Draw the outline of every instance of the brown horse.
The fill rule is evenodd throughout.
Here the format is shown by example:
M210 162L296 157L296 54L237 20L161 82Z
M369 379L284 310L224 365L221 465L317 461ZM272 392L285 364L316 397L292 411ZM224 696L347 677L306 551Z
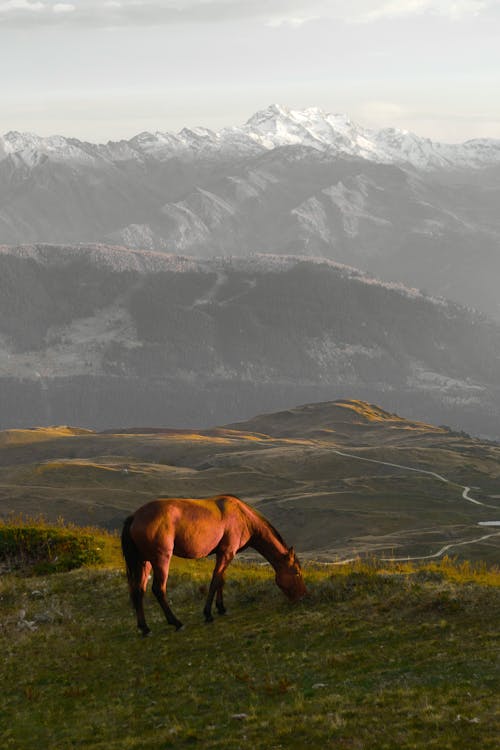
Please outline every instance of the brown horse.
M160 498L144 505L125 520L121 537L132 604L136 612L138 627L144 636L150 633L144 614L143 599L151 569L153 573L152 589L169 623L178 630L183 626L169 607L166 597L168 572L172 555L187 558L201 558L214 553L216 561L204 610L206 622L212 621L212 605L215 595L218 614L224 614L223 591L225 571L237 552L252 546L269 561L275 571L275 581L292 602L304 597L306 590L299 563L292 548L288 548L278 532L262 515L236 497L227 494L212 498L202 499Z

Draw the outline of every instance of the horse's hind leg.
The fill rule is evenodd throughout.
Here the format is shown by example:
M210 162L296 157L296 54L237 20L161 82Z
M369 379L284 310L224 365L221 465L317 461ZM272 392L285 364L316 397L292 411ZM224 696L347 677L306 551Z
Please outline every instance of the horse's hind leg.
M144 612L143 601L151 568L150 562L144 562L141 567L140 573L138 573L137 577L130 585L130 595L133 606L137 616L137 624L143 635L145 636L149 635L151 631L146 622Z
M154 563L153 564L153 581L152 590L160 605L164 613L169 624L174 626L178 630L182 628L183 624L176 617L169 606L166 597L167 583L171 554Z

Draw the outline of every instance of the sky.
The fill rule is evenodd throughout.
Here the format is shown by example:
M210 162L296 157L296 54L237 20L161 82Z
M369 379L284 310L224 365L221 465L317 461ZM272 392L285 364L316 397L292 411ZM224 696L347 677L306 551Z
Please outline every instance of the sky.
M458 142L477 137L500 137L500 0L166 0L67 0L0 0L0 131L31 131L40 135L61 134L97 142L126 138L143 131L174 131L199 125L215 129L244 123L253 113L275 103L295 109L316 106L332 113L344 113L361 125L371 127L394 126L444 142Z

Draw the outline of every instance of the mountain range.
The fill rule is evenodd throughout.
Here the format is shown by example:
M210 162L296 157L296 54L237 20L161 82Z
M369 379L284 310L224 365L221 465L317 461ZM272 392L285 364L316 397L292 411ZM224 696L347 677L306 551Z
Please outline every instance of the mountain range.
M500 272L500 213L500 140L478 139L455 145L442 144L396 129L371 130L355 124L343 115L331 115L315 108L298 111L274 105L252 116L244 125L215 132L204 128L185 129L178 133L142 133L128 140L97 145L61 136L47 137L11 132L0 138L0 241L10 245L45 243L68 245L79 243L102 243L137 249L209 258L215 256L247 257L257 254L321 257L363 269L386 281L398 281L479 309L500 321L497 282Z
M255 413L289 407L293 404L357 396L410 417L446 424L497 439L500 410L500 327L473 310L395 283L382 282L357 269L321 258L264 254L240 258L201 259L102 245L28 245L0 248L0 428L71 423L93 428L151 426L203 427L247 418Z
M0 158L10 158L31 167L47 158L57 161L97 165L101 160L115 164L132 160L144 162L152 158L161 161L180 156L188 158L230 156L252 156L281 146L300 145L338 156L358 157L379 163L409 165L422 169L449 168L477 168L500 162L500 139L473 139L461 144L443 144L419 137L407 131L390 128L375 130L360 126L342 114L329 114L314 106L303 110L293 110L275 104L253 115L243 126L225 128L217 132L203 127L185 128L176 134L158 131L154 133L144 132L128 140L110 141L106 144L94 144L60 136L39 137L35 134L11 131L0 138Z

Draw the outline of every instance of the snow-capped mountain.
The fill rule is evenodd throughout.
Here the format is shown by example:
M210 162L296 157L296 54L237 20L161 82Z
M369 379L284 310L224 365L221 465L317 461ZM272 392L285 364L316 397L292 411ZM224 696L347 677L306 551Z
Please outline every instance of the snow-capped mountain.
M201 127L175 133L142 133L130 139L97 145L61 136L42 137L12 132L0 139L0 243L14 245L46 242L54 244L103 243L136 249L209 258L215 256L247 257L256 253L315 256L362 268L387 281L405 283L477 308L500 320L497 280L500 276L500 140L476 140L457 145L441 144L395 129L375 131L358 126L343 115L330 115L315 107L300 111L274 105L252 116L244 125L215 132Z
M391 129L375 130L361 127L342 114L329 114L318 108L314 107L303 110L292 110L275 104L251 117L242 129L253 140L268 149L280 146L301 144L341 156L353 156L380 163L412 166L421 169L468 167L474 168L500 162L500 140L487 139L471 140L462 144L441 144L403 130ZM230 136L232 130L224 131Z
M129 140L96 145L60 136L40 137L30 133L9 132L0 139L0 158L14 157L28 165L35 165L43 155L55 160L72 161L83 163L102 159L110 162L151 159L168 159L178 156L188 158L237 155L253 155L259 152L289 145L301 145L340 156L358 157L379 163L407 165L420 169L449 168L475 168L500 163L500 140L486 139L474 139L461 144L442 144L406 131L389 128L380 130L368 129L354 123L345 115L327 113L316 107L296 111L276 104L254 114L243 126L226 128L217 132L201 127L190 129L186 128L175 134L166 132L142 133Z

